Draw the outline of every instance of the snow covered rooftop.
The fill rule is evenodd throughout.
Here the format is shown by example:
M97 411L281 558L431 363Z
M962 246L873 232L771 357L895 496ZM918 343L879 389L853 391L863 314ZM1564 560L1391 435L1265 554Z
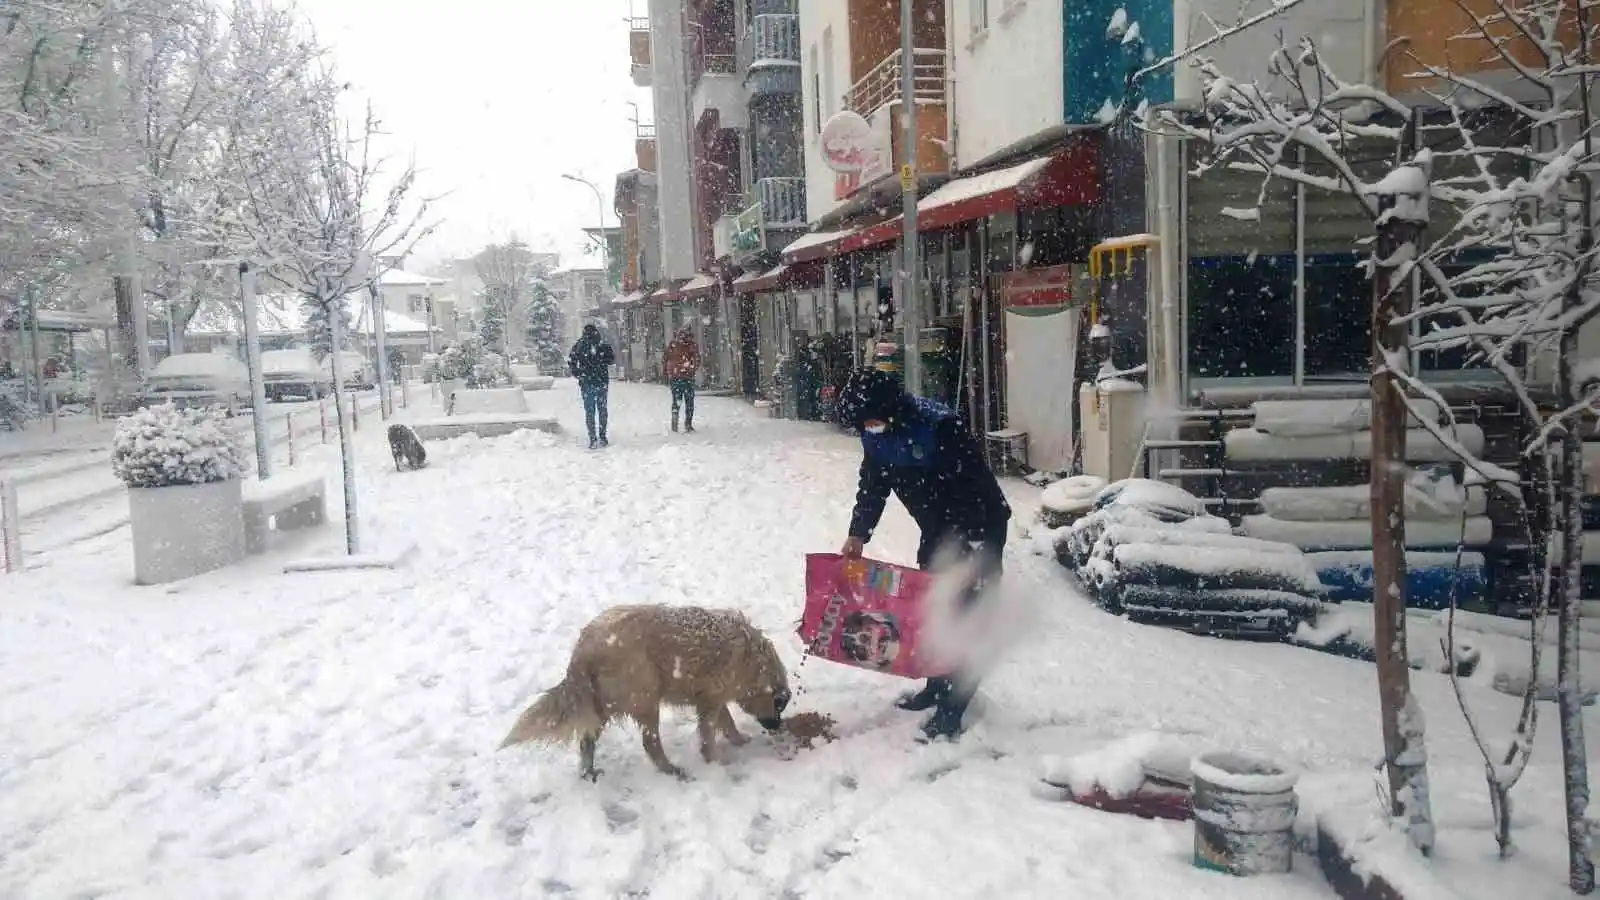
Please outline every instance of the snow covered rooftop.
M714 276L704 273L698 273L679 289L678 293L690 293L710 290L716 287L717 281Z
M430 286L447 284L446 280L409 272L401 269L388 269L381 274L379 280L380 285L385 287L418 286Z
M305 330L302 300L294 295L271 294L258 296L257 316L260 333L266 336L297 335ZM212 303L195 317L188 330L191 335L243 334L243 324L237 308ZM428 329L424 322L406 314L385 311L385 332L390 335L426 334ZM369 306L357 294L344 298L357 334L365 334L370 326Z

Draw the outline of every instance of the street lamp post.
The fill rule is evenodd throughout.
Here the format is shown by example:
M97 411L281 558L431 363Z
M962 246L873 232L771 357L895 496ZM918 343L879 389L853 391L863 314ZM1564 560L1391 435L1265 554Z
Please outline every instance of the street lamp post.
M604 208L604 197L599 187L589 180L570 174L561 174L563 179L586 185L595 195L597 202L599 241L602 259L602 268L609 281L609 260L608 245L605 237Z

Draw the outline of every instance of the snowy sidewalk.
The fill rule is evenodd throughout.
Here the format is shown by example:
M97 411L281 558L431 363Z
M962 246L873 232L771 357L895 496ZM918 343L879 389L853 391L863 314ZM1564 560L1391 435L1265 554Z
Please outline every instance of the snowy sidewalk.
M767 419L736 400L701 399L695 435L670 435L666 389L622 384L612 387L611 449L586 451L575 387L528 394L535 411L557 414L568 433L430 444L428 469L396 474L379 428L360 433L360 496L369 549L418 544L409 566L390 572L280 575L283 560L339 546L333 527L266 558L169 588L134 589L126 533L102 536L0 587L0 897L580 897L731 898L826 897L1326 898L1332 893L1315 873L1242 880L1193 869L1189 826L1144 821L1032 798L1043 759L1153 728L1213 746L1263 751L1361 783L1379 750L1373 667L1289 647L1228 644L1127 624L1077 598L1057 565L1013 531L1007 586L1034 607L1029 636L985 684L967 737L957 745L916 745L917 717L890 709L905 682L800 657L797 638L805 551L834 551L844 535L859 459L858 444L824 426ZM667 753L696 778L684 785L655 773L630 730L610 729L600 743L598 785L577 779L575 749L493 749L525 704L561 678L576 631L601 609L620 603L688 603L742 608L776 640L798 688L793 708L835 715L841 740L783 761L763 737L708 766L697 757L692 717L673 714L663 725ZM1478 771L1443 679L1418 674L1436 763ZM1519 862L1482 879L1525 900L1565 893L1527 873L1561 848L1530 847ZM1554 818L1555 752L1519 786L1519 819ZM915 528L895 504L871 553L904 562L914 556ZM1488 835L1445 831L1446 854L1491 856ZM1440 789L1439 806L1482 812L1481 783L1462 782L1462 798ZM1486 718L1509 720L1512 700L1484 689L1473 695ZM1017 486L1019 522L1031 515L1026 486ZM321 449L308 464L337 465Z

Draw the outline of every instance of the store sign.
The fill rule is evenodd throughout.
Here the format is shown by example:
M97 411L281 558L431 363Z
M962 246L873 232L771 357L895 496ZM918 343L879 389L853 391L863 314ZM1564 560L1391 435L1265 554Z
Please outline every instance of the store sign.
M864 186L872 184L893 171L891 128L892 117L891 108L886 106L875 113L870 120L848 110L836 114L824 127L822 142L825 162L835 173L835 199L846 199ZM828 129L831 125L835 129L834 142L830 147Z
M763 209L759 203L755 203L738 214L733 221L733 233L731 241L732 250L736 253L746 253L763 249Z

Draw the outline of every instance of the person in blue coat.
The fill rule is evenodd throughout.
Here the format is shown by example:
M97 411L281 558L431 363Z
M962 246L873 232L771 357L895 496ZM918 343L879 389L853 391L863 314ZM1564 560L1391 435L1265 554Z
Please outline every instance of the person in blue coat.
M571 348L568 357L569 373L578 380L585 410L585 421L588 433L590 449L608 446L608 397L611 367L614 361L614 354L611 345L604 341L597 326L593 324L585 324L579 341Z
M922 531L916 563L928 570L943 547L978 556L976 580L965 596L965 605L974 602L989 583L1000 575L1011 510L979 444L959 415L935 402L907 394L894 374L863 368L853 375L840 397L840 420L861 434L863 458L848 537L841 552L846 558L859 558L876 530L890 494L897 496ZM964 713L977 686L974 679L953 674L929 679L923 690L900 699L898 706L909 711L935 710L922 729L929 738L959 736Z

